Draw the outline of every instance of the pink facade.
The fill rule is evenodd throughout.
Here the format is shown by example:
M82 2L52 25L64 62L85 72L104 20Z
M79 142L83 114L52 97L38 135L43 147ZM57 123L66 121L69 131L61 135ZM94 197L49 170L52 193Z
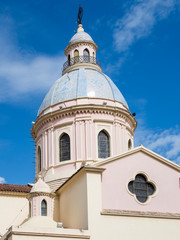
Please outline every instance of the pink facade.
M124 152L128 151L128 144L129 138L132 142L132 148L134 140L133 137L134 125L133 118L116 106L119 104L123 110L123 105L115 101L107 100L107 105L103 106L104 100L96 99L91 100L91 106L88 99L81 99L81 105L74 100L65 102L66 106L65 113L63 111L59 112L52 117L52 112L56 112L56 106L54 106L54 110L51 106L51 113L45 115L41 114L39 118L44 120L41 125L37 126L36 149L41 148L41 168L46 175L59 173L59 177L61 178L69 176L85 162L90 163L95 161L99 161L98 156L98 135L100 131L104 130L109 134L110 148L110 156L115 156ZM71 159L64 162L60 162L59 155L59 140L64 132L70 136L70 152ZM37 160L36 177L39 173L38 166L38 162ZM84 100L86 104L82 105Z
M128 155L124 157L108 163L103 165L102 166L106 169L103 173L102 180L102 209L116 209L126 211L162 212L175 213L180 213L180 175L179 170L167 163L165 163L150 154L143 151L139 151ZM156 192L147 202L142 204L136 200L134 196L131 195L128 189L128 184L139 172L147 176L149 180L153 182L156 188Z
M41 209L41 204L43 200L45 200L47 204L47 216L52 218L53 216L53 203L52 198L48 197L50 196L42 195L36 195L38 196L33 196L33 197L29 199L31 207L30 208L31 212L30 210L30 215L31 217L35 217L42 216Z

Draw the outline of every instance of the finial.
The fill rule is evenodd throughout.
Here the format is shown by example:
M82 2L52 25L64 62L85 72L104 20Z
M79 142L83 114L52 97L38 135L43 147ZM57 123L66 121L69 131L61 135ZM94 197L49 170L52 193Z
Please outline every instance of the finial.
M79 24L78 27L77 32L84 32L84 29L82 28L82 24Z
M79 9L78 13L77 20L78 25L82 24L83 10L83 9L80 5L80 0L79 2Z
M42 177L42 176L39 172L38 179L38 180L43 178Z

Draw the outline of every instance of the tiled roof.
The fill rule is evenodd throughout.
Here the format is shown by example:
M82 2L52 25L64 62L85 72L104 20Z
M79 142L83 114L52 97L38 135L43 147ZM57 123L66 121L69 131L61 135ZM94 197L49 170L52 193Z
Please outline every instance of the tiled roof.
M71 43L79 41L84 41L84 40L93 42L93 40L89 34L85 32L78 32L71 38L72 39L68 42Z
M72 99L84 97L93 98L100 98L114 100L118 101L124 104L128 108L127 103L120 91L109 77L103 73L93 69L87 68L82 68L73 70L67 73L57 80L51 88L44 99L39 109L38 116L44 109L60 102L66 101Z
M6 184L0 184L0 191L17 192L29 193L30 192L32 187L28 185L22 185Z

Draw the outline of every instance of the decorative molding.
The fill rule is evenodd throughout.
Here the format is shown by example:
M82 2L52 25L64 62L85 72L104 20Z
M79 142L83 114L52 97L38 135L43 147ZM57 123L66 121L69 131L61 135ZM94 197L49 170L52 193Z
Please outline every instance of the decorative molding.
M32 236L36 237L34 236L40 237L38 236L43 237L52 237L67 238L84 239L90 239L90 236L88 235L84 235L70 234L66 233L68 234L56 233L49 233L41 232L43 233L37 232L33 232L17 231L11 231L10 229L10 231L4 239L5 240L11 239L9 238L14 235L19 236L17 235L22 236Z
M51 198L54 198L55 196L55 194L53 193L37 192L33 192L35 193L29 193L27 197L27 199L30 199L34 197L43 196L47 196Z
M79 41L73 42L69 44L68 45L65 49L64 52L67 57L67 53L72 50L81 46L88 46L92 48L93 48L94 51L97 51L98 48L96 44L94 44L96 43L91 41L85 40L81 40Z
M127 151L123 153L113 157L108 157L110 158L97 162L92 165L98 167L109 163L114 161L119 160L127 156L129 156L135 153L140 152L146 153L148 155L155 158L156 159L162 163L180 172L180 166L169 160L161 156L146 148L142 145L140 145L140 146Z
M64 127L70 125L74 124L73 123L73 121L69 121L61 124L57 124L59 125L54 126L54 130L58 129L59 128Z
M37 138L37 132L42 128L48 123L50 122L54 122L54 120L61 119L68 116L75 116L81 114L87 113L104 114L112 115L121 118L126 122L131 123L130 126L132 126L132 131L134 131L137 125L137 123L134 117L130 114L129 110L125 110L117 107L111 106L106 106L105 110L102 105L92 105L86 104L84 105L77 105L67 108L48 113L37 118L37 120L33 127L31 131L33 138ZM52 123L50 126L47 126L47 129L52 127ZM44 131L46 130L45 128Z
M96 70L102 72L102 70L100 66L98 64L89 62L85 63L86 62L81 62L77 63L73 65L69 66L65 69L64 70L62 73L63 76L64 74L80 67L95 69Z
M19 198L23 197L21 198L26 198L29 193L18 192L8 191L0 191L0 196L6 196L11 197L9 196L14 197L21 197Z
M101 215L118 216L135 217L139 217L154 218L158 218L175 219L180 219L180 213L170 213L154 212L149 212L135 211L119 210L104 209L101 211Z
M94 119L93 122L100 122L111 123L111 125L114 121L115 120L102 119Z
M146 205L150 202L151 198L155 197L159 191L157 184L152 180L149 178L148 174L143 171L139 171L135 173L134 172L134 176L128 180L127 184L126 185L126 189L129 194L133 197L134 197L135 201L139 204L142 205ZM140 202L137 198L135 193L131 193L129 190L128 186L129 182L134 181L136 176L137 175L139 174L144 175L146 178L148 183L152 183L150 184L154 185L155 191L152 195L149 195L146 202Z

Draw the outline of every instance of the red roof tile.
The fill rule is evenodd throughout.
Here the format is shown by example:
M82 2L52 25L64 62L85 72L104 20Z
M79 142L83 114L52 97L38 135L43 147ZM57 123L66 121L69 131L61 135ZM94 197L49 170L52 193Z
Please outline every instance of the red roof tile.
M0 191L4 191L17 192L29 193L30 192L32 187L28 185L22 185L6 184L0 184Z

